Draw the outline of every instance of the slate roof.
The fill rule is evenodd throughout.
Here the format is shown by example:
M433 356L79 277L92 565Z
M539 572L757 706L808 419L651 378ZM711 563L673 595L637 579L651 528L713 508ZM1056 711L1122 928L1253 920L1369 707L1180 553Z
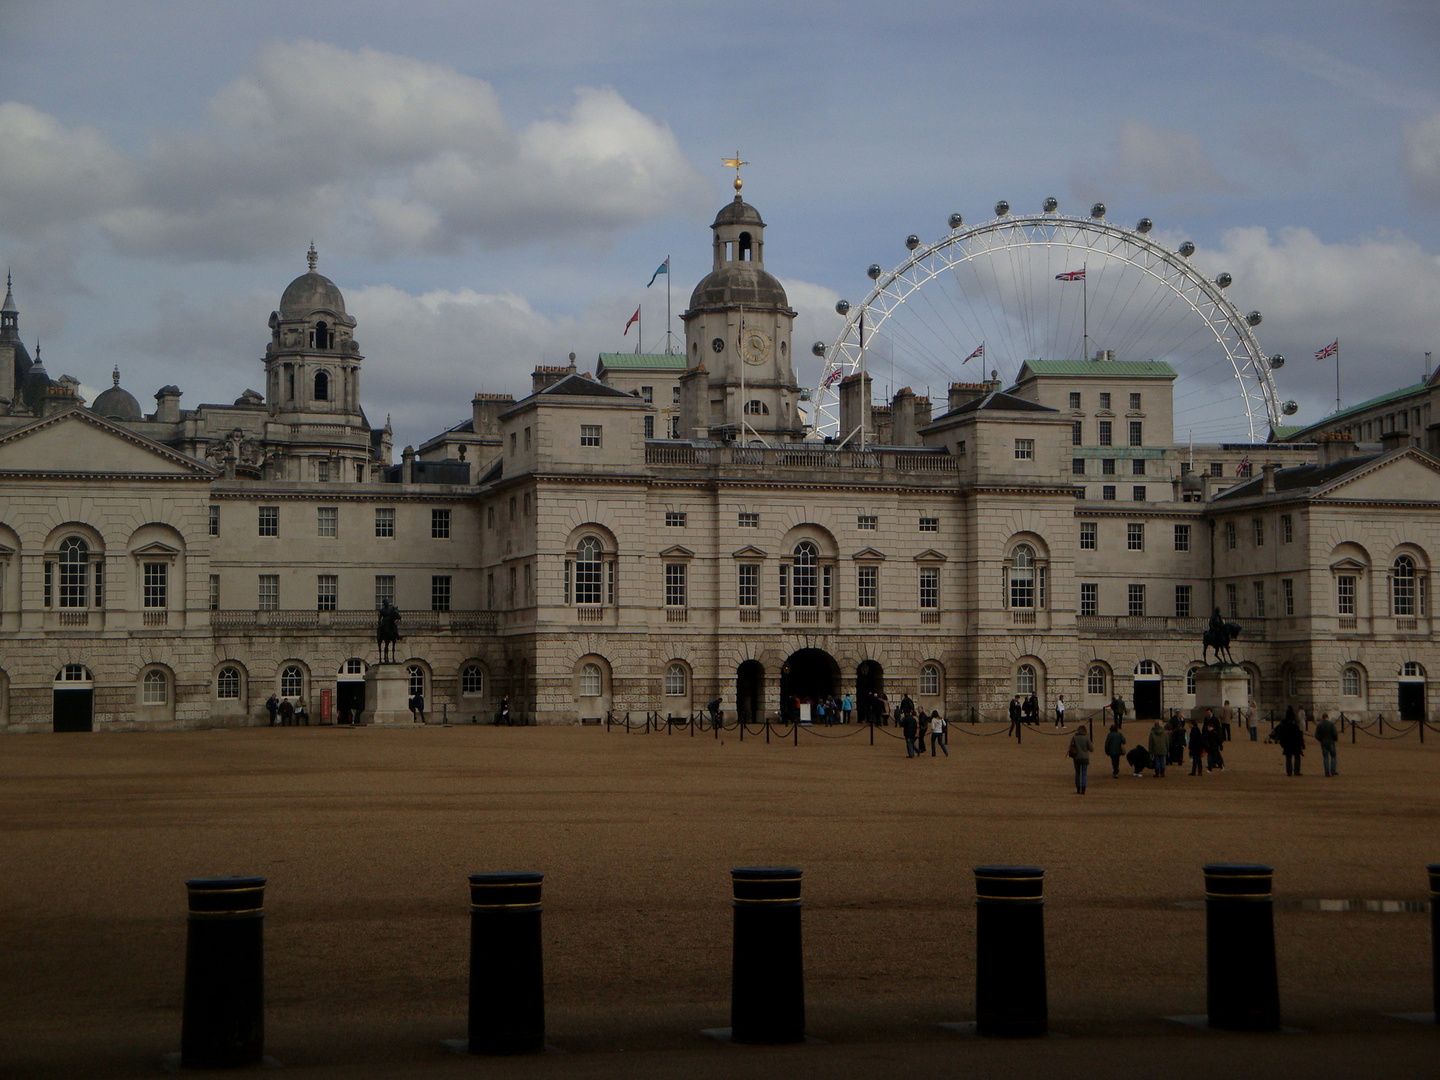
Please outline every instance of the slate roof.
M631 393L607 386L593 379L577 374L566 377L539 392L539 396L575 396L620 398L630 401L638 400Z
M1054 413L1058 411L1047 406L1000 391L993 391L981 397L970 400L947 415L967 414L978 411L1006 411Z
M1277 470L1274 475L1275 491L1279 493L1304 491L1319 488L1350 473L1370 465L1382 455L1374 454L1347 458L1325 464L1308 464ZM1263 475L1258 475L1245 483L1230 488L1216 496L1215 501L1255 497L1262 493Z

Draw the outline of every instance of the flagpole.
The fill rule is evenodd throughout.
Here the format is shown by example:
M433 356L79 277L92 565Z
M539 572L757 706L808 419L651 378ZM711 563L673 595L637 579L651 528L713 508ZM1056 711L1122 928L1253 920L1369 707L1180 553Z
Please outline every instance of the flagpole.
M863 308L859 320L859 336L860 348L859 352L861 381L860 418L860 452L866 452L866 422L871 406L870 397L867 381L867 374L864 329L864 313Z
M673 351L671 330L672 326L671 301L671 281L670 262L671 256L667 254L666 265L667 289L667 320L665 340L665 349L666 355L672 355Z
M643 342L643 316L641 313L643 305L637 305L637 344L635 348L635 354L638 355L642 352Z
M1082 360L1090 360L1090 351L1088 345L1088 274L1085 273L1087 265L1082 263L1082 305L1083 349Z
M1341 408L1340 357L1340 350L1337 336L1335 353L1336 365L1336 413L1340 412Z

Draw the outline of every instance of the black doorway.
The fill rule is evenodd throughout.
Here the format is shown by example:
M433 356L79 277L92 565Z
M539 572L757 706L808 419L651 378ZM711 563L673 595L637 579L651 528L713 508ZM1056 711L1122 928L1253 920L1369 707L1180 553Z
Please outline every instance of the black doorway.
M840 681L838 664L829 654L820 649L808 648L793 653L782 668L781 687L782 719L792 719L797 715L796 700L812 702L838 695Z
M736 707L739 720L745 723L759 723L763 718L765 683L765 669L757 660L749 660L742 663L737 669L736 690Z
M858 665L856 675L856 688L855 699L861 723L877 719L875 713L874 696L884 692L884 674L882 665L872 660L865 660Z
M337 720L348 717L349 721L353 723L365 708L365 683L361 680L337 682Z
M57 689L53 691L53 731L58 732L93 732L93 689Z
M1410 680L1399 682L1398 708L1402 722L1419 721L1425 719L1425 688L1427 684L1423 681Z
M1162 680L1158 679L1141 680L1137 679L1133 685L1134 720L1154 720L1163 718Z

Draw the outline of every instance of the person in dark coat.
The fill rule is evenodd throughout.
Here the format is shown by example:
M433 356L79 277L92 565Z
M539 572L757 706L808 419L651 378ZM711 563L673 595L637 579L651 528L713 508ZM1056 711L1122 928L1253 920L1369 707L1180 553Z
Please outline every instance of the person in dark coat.
M1204 776L1205 741L1205 735L1198 722L1192 720L1188 733L1188 748L1192 763L1190 776Z
M901 723L907 751L907 758L913 758L918 756L916 741L918 726L915 714L911 712L902 712Z
M1019 695L1013 697L1009 707L1009 715L1010 725L1007 735L1019 735L1023 716L1023 711Z
M294 722L295 711L294 706L288 699L283 699L279 706L280 722L282 726L292 726Z
M277 695L272 693L265 703L265 706L269 715L270 726L275 726L277 721L277 716L279 711L280 701Z
M1224 740L1223 733L1219 721L1211 716L1204 729L1207 758L1206 771L1224 771L1224 762L1221 748Z
M1183 765L1186 747L1185 727L1183 720L1177 715L1173 718L1169 734L1169 764L1178 766Z
M1026 724L1033 725L1038 723L1039 715L1039 706L1037 694L1032 694L1025 699L1022 709L1023 719Z
M1132 748L1127 754L1126 759L1132 768L1134 777L1141 777L1144 771L1150 764L1148 749L1142 743Z
M1123 699L1117 694L1112 698L1111 707L1114 722L1123 728L1123 723L1125 716L1126 708Z
M1301 776L1301 762L1305 748L1305 734L1296 720L1293 709L1287 709L1286 716L1276 728L1274 738L1280 745L1284 756L1287 776Z
M1328 777L1337 775L1336 745L1339 735L1336 726L1327 713L1323 713L1313 735L1321 747L1324 775Z
M1118 778L1119 774L1119 763L1124 751L1126 738L1120 730L1118 724L1112 723L1104 743L1104 752L1112 760L1112 776Z

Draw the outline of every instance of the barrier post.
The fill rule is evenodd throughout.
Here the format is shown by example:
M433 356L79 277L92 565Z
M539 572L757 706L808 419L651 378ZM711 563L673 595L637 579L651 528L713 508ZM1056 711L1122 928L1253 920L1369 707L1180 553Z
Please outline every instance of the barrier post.
M468 1049L471 1054L506 1054L542 1052L545 1032L541 923L543 874L535 872L472 873L469 877L471 900L471 929L468 1021Z
M804 1041L805 1017L801 917L801 869L794 867L744 867L732 869L734 924L731 1016L732 1040L739 1043L778 1044Z
M765 739L767 746L770 742L770 734L771 724L768 715L765 720Z
M1432 933L1432 976L1433 990L1432 999L1436 1017L1436 1022L1440 1024L1440 863L1427 865L1430 888L1431 925Z
M798 746L798 733L800 725L797 723L793 725L793 745Z
M1032 1037L1047 1034L1048 1022L1043 916L1043 869L1031 866L981 866L975 868L977 920L976 927L976 1001L977 1033L985 1037Z
M184 1068L224 1068L259 1064L264 1056L263 905L264 876L187 879L188 902L187 941L180 1063Z
M1253 864L1210 864L1205 866L1207 947L1207 1007L1209 1027L1243 1031L1276 1031L1281 1026L1273 922L1272 867Z

